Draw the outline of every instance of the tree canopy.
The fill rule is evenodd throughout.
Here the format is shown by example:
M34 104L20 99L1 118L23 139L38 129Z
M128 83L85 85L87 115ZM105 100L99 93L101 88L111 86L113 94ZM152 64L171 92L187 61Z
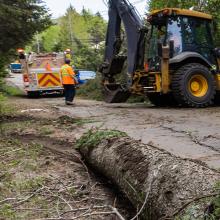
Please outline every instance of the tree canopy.
M46 7L43 1L39 0L0 0L0 40L1 38L0 45L0 71L6 63L8 63L10 55L13 55L17 47L23 47L32 40L32 38L36 32L41 32L51 24L50 20L50 16Z
M93 14L88 10L84 9L79 13L70 5L65 14L65 15L54 21L54 25L50 27L42 33L38 34L38 38L40 46L41 52L63 51L67 48L69 48L73 51L74 61L74 65L78 68L88 69L92 70L96 70L98 65L101 63L103 54L105 37L107 22L103 19L99 13ZM32 42L31 49L36 51L36 40Z
M38 35L38 39L41 47L41 52L63 51L67 48L71 48L74 54L74 63L77 68L87 68L95 70L102 61L104 43L106 31L107 23L101 16L99 13L93 15L89 10L83 9L80 13L76 11L74 7L70 5L65 14L53 23L55 24L42 33ZM183 0L171 0L167 1L157 0L148 0L146 3L148 6L149 11L154 9L158 9L166 7L176 7L189 9L190 7L195 6L195 10L199 10L208 13L212 14L216 21L219 26L220 24L220 14L218 13L220 10L220 4L219 0L191 0L187 1ZM220 45L220 31L215 31L215 39L216 45ZM32 45L32 49L36 51L36 41L34 41Z
M1 0L0 5L0 21L1 19L0 28L1 32L0 33L0 38L1 40L0 45L0 49L2 53L6 53L13 48L22 47L28 42L32 39L33 35L38 31L40 32L44 30L50 23L50 17L45 6L41 0Z

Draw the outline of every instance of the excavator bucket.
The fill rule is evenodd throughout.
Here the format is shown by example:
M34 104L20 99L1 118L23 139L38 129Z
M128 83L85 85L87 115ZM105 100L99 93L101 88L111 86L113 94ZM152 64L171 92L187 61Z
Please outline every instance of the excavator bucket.
M107 84L103 86L103 93L105 101L105 102L110 103L119 103L124 102L129 98L130 94L130 93L127 89L123 88L121 84L120 84L110 83L112 84Z

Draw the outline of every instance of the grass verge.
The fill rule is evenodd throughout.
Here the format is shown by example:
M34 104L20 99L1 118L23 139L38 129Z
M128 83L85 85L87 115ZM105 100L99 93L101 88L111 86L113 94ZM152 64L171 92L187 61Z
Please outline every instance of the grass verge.
M101 84L101 80L100 77L96 77L95 79L90 80L85 84L80 86L77 90L77 95L84 98L100 101L104 100L103 99Z
M106 139L117 138L126 136L128 135L124 132L123 132L116 130L98 130L90 129L89 131L84 134L81 138L77 140L76 145L75 145L77 149L87 146L85 147L90 147L90 148L94 147L99 144L102 140Z
M90 80L85 84L80 86L77 90L77 95L81 97L82 98L90 99L98 101L103 101L104 99L102 92L101 79L102 78L98 77L92 80ZM145 101L149 102L147 98L143 96L137 95L131 95L127 101L127 103L136 103L145 102Z
M3 94L1 95L10 96L20 96L24 94L22 90L21 90L17 87L5 84L2 84L2 86L0 92Z
M23 94L23 93L20 89L16 87L10 86L6 84L1 83L0 86L0 118L2 118L6 115L10 115L14 114L15 110L14 107L7 104L6 105L7 97L10 96L19 96Z

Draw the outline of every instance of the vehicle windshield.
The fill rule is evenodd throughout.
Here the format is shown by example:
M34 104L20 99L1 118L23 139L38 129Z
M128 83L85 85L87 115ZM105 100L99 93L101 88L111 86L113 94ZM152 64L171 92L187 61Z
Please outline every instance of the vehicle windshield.
M149 60L158 59L157 51L157 47L158 43L168 44L170 40L174 41L174 56L186 51L195 52L199 53L209 61L209 62L214 63L214 58L212 54L213 44L212 36L211 31L211 23L209 20L192 17L180 16L174 16L167 19L164 19L164 23L156 24L152 25L151 34L149 42L149 49L148 56Z
M177 17L169 18L167 28L167 43L171 40L175 41L174 42L174 56L178 55L179 53L187 51L196 52L200 54L210 61L212 60L211 56L211 52L213 48L213 45L211 32L210 21L208 20L192 17L178 16L180 17Z

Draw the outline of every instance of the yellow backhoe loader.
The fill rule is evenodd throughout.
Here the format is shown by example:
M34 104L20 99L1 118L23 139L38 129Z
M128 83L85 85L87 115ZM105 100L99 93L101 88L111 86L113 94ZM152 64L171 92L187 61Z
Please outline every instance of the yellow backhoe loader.
M131 93L147 96L152 103L158 106L170 105L174 105L194 107L205 107L213 104L220 89L220 48L215 48L213 40L212 16L201 12L176 8L167 8L151 12L146 19L148 24L140 19L138 13L128 0L109 0L109 19L106 42L104 61L100 68L103 78L103 85L106 102L125 102ZM122 55L120 51L121 43L121 20L123 23L127 40L127 55ZM126 59L128 67L127 72L127 83L121 84L116 81L116 75L122 72L123 66Z

